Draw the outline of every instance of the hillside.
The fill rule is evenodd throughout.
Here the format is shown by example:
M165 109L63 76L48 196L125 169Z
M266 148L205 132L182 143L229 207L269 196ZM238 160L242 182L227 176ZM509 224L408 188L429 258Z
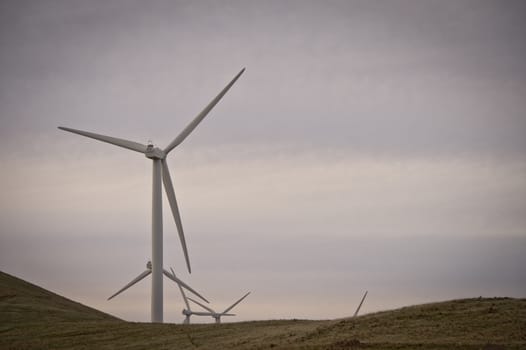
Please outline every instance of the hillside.
M151 324L126 322L67 299L9 275L0 272L0 349L175 349L268 349L416 349L526 349L526 299L496 298L481 298L458 300L414 306L362 316L355 319L327 321L287 320L198 325Z
M32 284L7 274L0 271L0 321L3 329L6 324L52 322L102 320L117 320L117 318L81 304L70 300Z

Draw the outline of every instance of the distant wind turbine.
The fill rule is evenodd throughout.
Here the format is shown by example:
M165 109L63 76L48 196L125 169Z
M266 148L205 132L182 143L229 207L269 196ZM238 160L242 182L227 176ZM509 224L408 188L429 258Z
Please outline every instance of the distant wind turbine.
M224 316L235 316L235 314L231 314L227 313L232 309L250 294L251 292L246 293L246 294L233 304L227 308L222 312L217 312L215 311L211 308L189 297L185 297L189 300L207 310L209 312L197 312L191 311L191 314L203 316L210 316L214 318L215 319L215 323L221 323L221 317ZM185 310L183 310L184 314Z
M162 212L162 192L161 188L163 183L176 225L185 258L188 271L191 272L191 268L181 220L174 190L166 160L167 155L177 146L182 143L226 93L246 69L242 69L233 79L181 132L167 147L162 150L152 144L147 145L123 139L93 133L59 126L59 129L74 133L118 146L141 153L153 161L152 212L152 267L151 271L152 277L151 322L163 322L163 235Z
M176 282L177 283L182 296L186 306L186 308L182 310L183 315L185 315L185 320L182 322L185 324L190 324L190 319L191 315L202 316L211 316L215 319L216 323L220 323L221 316L234 316L236 315L227 313L238 304L251 293L249 292L221 313L216 312L210 308L194 300L189 297L187 297L183 289L184 285L180 284ZM189 300L206 309L209 312L203 312L195 311L191 310ZM172 277L177 279L174 271L171 267Z

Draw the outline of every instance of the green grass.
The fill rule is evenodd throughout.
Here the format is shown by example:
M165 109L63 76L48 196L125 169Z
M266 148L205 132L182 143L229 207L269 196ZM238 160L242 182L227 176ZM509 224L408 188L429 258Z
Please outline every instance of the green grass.
M307 350L324 349L479 349L489 350L510 349L526 349L526 299L496 298L481 298L457 300L407 307L401 309L370 314L353 319L326 321L288 320L257 321L240 323L183 325L135 323L123 321L109 315L69 300L0 271L0 349L303 349Z

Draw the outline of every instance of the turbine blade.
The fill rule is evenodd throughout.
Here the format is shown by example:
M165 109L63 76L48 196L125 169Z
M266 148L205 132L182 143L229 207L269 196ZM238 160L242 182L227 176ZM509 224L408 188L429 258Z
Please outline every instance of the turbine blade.
M189 273L191 273L191 268L187 249L182 223L178 206L171 178L167 164L166 159L162 159L162 177L165 190L177 228L179 237L183 251L185 257L186 263Z
M353 316L353 317L357 317L357 316L364 301L367 295L368 291L366 291L362 299Z
M192 312L192 315L201 316L211 316L214 314L207 312Z
M180 291L184 301L186 305L187 310L191 311L191 309L187 299L186 294L185 294L183 289L179 283L177 283L177 285ZM173 277L176 277L174 270L171 268L170 267Z
M191 311L191 308L188 301L183 289L181 286L181 285L178 284L178 287L181 293L187 309L190 311Z
M210 111L219 101L226 93L232 86L245 70L244 67L223 90L202 110L183 130L165 149L164 152L167 154L174 148L184 141L185 139L197 126L206 116Z
M110 300L127 289L143 279L151 273L151 270L148 269L143 272L129 283L117 292L108 298L107 300Z
M246 294L241 298L229 307L222 312L225 313L226 313L236 306L238 304L250 294L252 292L249 292Z
M215 313L215 311L207 306L189 297L188 298L188 299L198 305L212 313Z
M139 143L123 139L102 135L85 131L78 130L65 127L58 127L59 129L77 134L91 138L104 142L135 151L142 153L145 153L147 149L147 146Z
M236 314L222 313L221 316L236 316Z
M202 299L204 301L208 303L209 301L196 291L188 285L181 280L175 276L173 276L167 271L163 269L163 274L179 285L183 287L194 294L195 295Z

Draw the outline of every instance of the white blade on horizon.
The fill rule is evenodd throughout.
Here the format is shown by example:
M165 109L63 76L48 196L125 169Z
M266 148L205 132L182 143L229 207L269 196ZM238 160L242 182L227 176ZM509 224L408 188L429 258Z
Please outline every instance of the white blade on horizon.
M364 301L367 295L368 291L366 291L362 299L353 316L353 317L357 317L357 316Z
M249 295L252 292L249 292L246 294L241 298L229 307L228 308L224 310L222 314L224 314L231 310L233 308Z
M164 269L163 270L163 274L169 278L177 284L183 287L206 302L209 303L209 301L196 291L188 285L174 275L174 276Z
M59 129L91 138L104 142L135 151L139 152L144 154L147 150L147 146L139 143L123 139L107 136L85 131L64 127L58 127Z
M191 268L187 248L179 210L171 178L167 164L166 159L162 159L162 177L165 190L171 209L176 225L179 237L182 247L188 271L191 273Z
M192 315L203 316L213 316L213 314L208 312L193 312L192 310Z
M197 126L206 116L210 111L219 101L226 93L232 86L245 70L244 67L223 90L202 110L185 128L163 151L167 154L174 148L180 144Z
M187 308L187 310L191 311L191 309L187 299L186 294L185 294L183 289L179 283L177 283L177 284L182 296ZM176 277L174 270L170 266L170 269L172 273L173 276Z
M110 300L127 289L143 279L150 274L151 274L151 270L149 269L143 272L129 283L117 292L108 298L107 300Z
M214 310L199 302L189 297L187 297L188 299L198 305L214 314L217 313Z

